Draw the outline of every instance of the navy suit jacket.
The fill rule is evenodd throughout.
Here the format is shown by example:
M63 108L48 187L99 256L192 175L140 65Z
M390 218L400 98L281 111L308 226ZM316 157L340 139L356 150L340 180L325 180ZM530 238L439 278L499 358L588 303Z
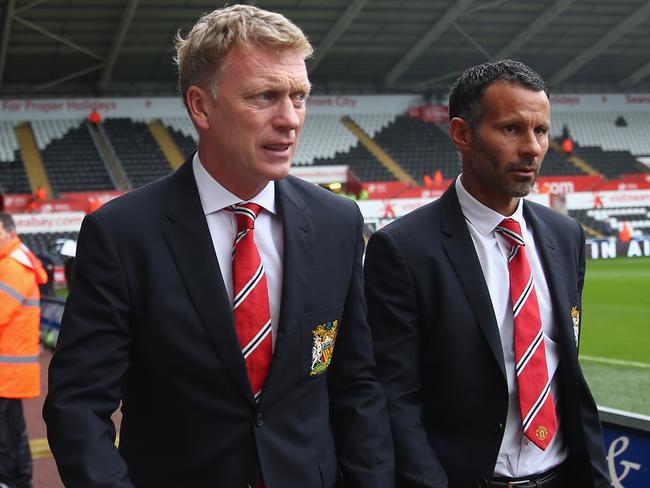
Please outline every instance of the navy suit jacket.
M49 392L43 409L50 443L63 481L68 488L254 487L262 472L266 488L332 488L343 479L346 487L394 487L393 452L383 393L374 375L374 360L362 286L362 220L356 204L292 177L276 183L278 210L283 222L284 255L281 311L272 363L259 404L253 398L235 329L232 313L189 161L174 173L111 202L85 218L79 237L73 282L63 318L59 342L50 367ZM323 374L311 375L315 328L333 321L339 322L331 366ZM115 434L110 418L121 402L123 414L118 451L113 445Z
M508 404L508 390L500 337L488 290L453 184L440 199L412 212L372 235L368 245L365 263L366 295L377 363L377 375L385 387L395 446L397 487L446 487L461 488L486 486L492 477L503 434ZM602 437L596 407L580 369L571 308L580 309L585 265L583 230L577 222L542 206L524 201L524 217L533 230L551 295L560 348L560 384L563 434L570 451L569 462L570 486L608 488Z

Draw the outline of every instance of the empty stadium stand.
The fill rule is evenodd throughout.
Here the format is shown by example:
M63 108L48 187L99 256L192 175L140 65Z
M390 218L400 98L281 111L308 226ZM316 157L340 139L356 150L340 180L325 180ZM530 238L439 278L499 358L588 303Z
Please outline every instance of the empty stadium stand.
M438 168L442 173L444 178L449 179L459 174L461 170L460 159L455 147L451 142L445 130L441 127L403 115L396 117L394 121L375 136L376 142L386 150L400 166L406 170L416 181L421 182L424 175L432 175Z
M31 193L31 189L23 164L19 151L14 151L14 159L10 161L0 161L0 186L4 192L21 194L26 193Z
M356 145L358 141L354 135L341 123L341 117L338 115L316 114L307 117L301 132L298 147L295 154L293 165L299 165L312 164L317 159L321 160L331 158L338 158L338 156L351 150Z
M646 234L650 232L650 206L637 206L633 207L609 208L581 210L573 210L569 213L582 223L606 236L617 236L623 223L627 223L634 234Z
M7 121L0 121L0 163L15 161L15 153L18 149L18 142L14 130L16 123Z
M30 193L31 191L29 183L22 161L19 150L18 143L14 130L16 125L16 122L0 121L0 186L5 193Z
M137 188L171 172L172 168L150 133L146 123L125 118L105 119L102 126L133 188Z
M188 117L168 117L161 119L162 123L166 126L169 133L172 138L185 158L188 158L197 148L198 135L193 125Z
M558 138L562 135L562 130L566 127L572 138L582 146L599 146L605 151L628 151L635 156L650 156L650 118L646 112L628 112L623 115L618 112L601 112L585 113L577 112L553 112L552 117L551 137ZM617 124L618 117L622 117L626 125Z
M447 128L395 113L354 114L347 117L329 113L312 113L305 121L293 165L318 165L345 164L360 181L393 181L407 177L418 183L439 169L445 179L454 178L461 170L460 158L447 133ZM114 164L110 165L88 130L83 119L32 121L31 128L54 192L106 190L136 188L170 172L170 164L151 133L152 128L142 121L124 118L107 118L98 128L106 136ZM549 149L540 172L541 176L570 176L600 173L609 179L619 178L623 174L649 171L636 157L650 156L650 118L644 113L626 113L623 125L617 112L579 113L554 112L551 136L559 138L565 126L574 139L574 159L554 146ZM31 193L30 182L20 158L15 133L16 122L2 121L0 125L0 183L8 193ZM187 158L196 148L197 133L188 115L160 118L183 157ZM378 154L370 154L364 132L400 167L380 163ZM344 119L354 122L362 131L353 131Z
M350 150L336 154L332 157L326 158L316 158L313 162L314 165L347 165L349 169L359 181L397 181L396 177L391 173L359 142Z
M574 146L574 153L607 178L612 179L620 178L624 174L649 172L649 168L637 160L629 151L617 150L604 151L601 147L593 146L583 146L576 143Z
M31 122L32 131L39 150L45 149L53 140L57 140L63 138L71 129L79 127L83 121L82 119L61 119L59 120L36 120Z
M556 151L553 147L549 147L540 170L540 176L556 176L560 175L571 176L585 175L586 173L569 161L566 155L560 152Z
M364 130L369 137L374 138L376 134L387 128L390 124L394 122L397 117L397 114L387 113L382 113L378 114L356 114L349 117Z
M70 191L83 191L114 190L115 186L98 151L95 146L85 122L79 121L36 121L31 124L52 188L56 193Z
M616 236L618 229L611 226L608 219L604 218L597 218L590 214L591 210L570 210L568 213L582 224L588 236L593 237L601 237Z

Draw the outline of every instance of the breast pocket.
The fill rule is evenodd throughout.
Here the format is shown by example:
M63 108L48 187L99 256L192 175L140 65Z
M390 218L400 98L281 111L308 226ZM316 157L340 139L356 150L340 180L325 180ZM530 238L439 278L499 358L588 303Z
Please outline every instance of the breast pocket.
M340 320L342 307L305 315L301 321L301 362L300 366L303 377L302 383L307 389L325 382L327 371L335 351L336 340L340 325Z

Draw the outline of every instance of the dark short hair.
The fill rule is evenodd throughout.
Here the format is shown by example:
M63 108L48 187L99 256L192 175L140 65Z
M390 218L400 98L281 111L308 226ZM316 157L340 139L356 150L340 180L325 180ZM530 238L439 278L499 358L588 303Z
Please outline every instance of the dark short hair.
M503 59L474 66L468 69L457 78L452 87L449 98L449 114L450 120L455 117L459 117L468 122L471 128L476 131L483 112L483 96L487 88L492 84L498 81L504 81L520 85L534 91L544 91L548 97L549 92L547 84L539 74L526 65L518 61L510 59Z
M16 230L16 226L14 220L10 214L4 212L0 212L0 222L6 232L11 232Z

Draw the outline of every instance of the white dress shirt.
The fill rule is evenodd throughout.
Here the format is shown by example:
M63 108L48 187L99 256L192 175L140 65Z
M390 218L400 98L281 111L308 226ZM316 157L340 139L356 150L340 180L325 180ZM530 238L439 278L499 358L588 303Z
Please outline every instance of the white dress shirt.
M558 430L544 452L523 435L522 425L518 401L514 354L514 323L510 295L508 260L510 245L502 235L494 232L495 227L506 217L480 203L464 188L459 175L455 183L458 199L477 253L490 296L499 330L505 363L509 395L508 411L503 439L495 467L495 475L515 478L539 473L561 464L568 455L562 437L560 412L556 409L558 420ZM523 204L520 199L517 209L510 217L519 223L525 243L525 248L532 272L541 315L548 371L554 402L558 404L558 380L559 347L557 341L557 329L553 315L551 299L532 231L527 225L523 217Z
M231 205L242 202L240 198L228 191L207 172L196 153L192 162L195 180L226 290L232 304L233 296L232 267L232 250L237 227L236 217L231 211L225 210ZM274 182L269 182L265 188L248 202L255 203L261 206L262 210L255 221L254 237L263 265L267 280L270 311L272 327L272 343L274 348L276 337L280 311L283 276L283 231L282 222L276 210Z

